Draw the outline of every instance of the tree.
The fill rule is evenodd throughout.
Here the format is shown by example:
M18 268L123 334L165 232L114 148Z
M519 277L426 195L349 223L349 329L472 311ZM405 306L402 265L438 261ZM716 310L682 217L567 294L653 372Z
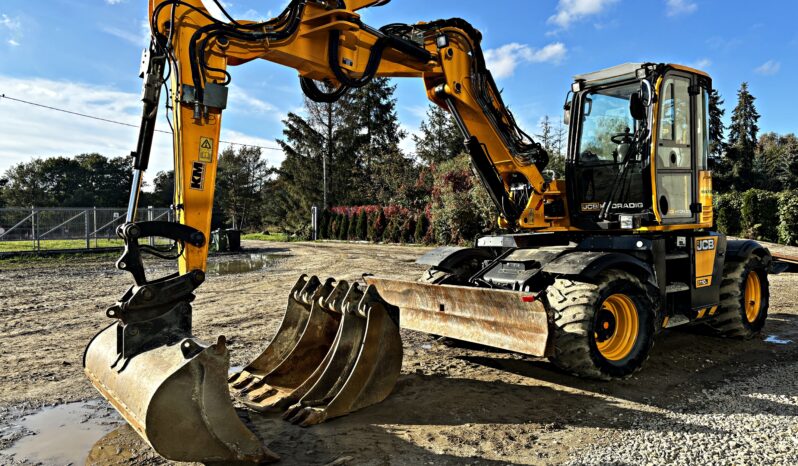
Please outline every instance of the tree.
M756 169L756 186L773 191L780 191L786 189L798 189L798 139L794 134L778 135L770 131L759 138L756 157L754 165Z
M52 206L81 207L98 206L121 207L126 206L132 179L129 159L121 157L109 159L99 154L82 154L72 158L66 157L54 157L46 159L36 159L18 164L7 170L4 177L6 181L3 196L7 205L14 206L37 206L48 207Z
M416 155L427 164L437 164L449 160L462 152L464 147L462 135L449 112L436 105L430 105L426 114L426 120L420 124L420 135L412 135L416 148Z
M371 226L369 236L369 240L373 242L379 242L382 238L386 228L386 219L384 211L382 207L380 207L374 216L374 220Z
M567 128L560 119L555 126L551 121L549 116L545 115L540 122L540 133L535 136L540 144L549 153L549 162L546 169L553 171L560 179L564 178L565 166L565 156L564 151L567 150Z
M174 173L173 169L168 171L161 171L157 173L153 181L154 189L150 196L150 202L154 205L162 207L168 207L173 203L174 195Z
M349 218L346 213L341 215L341 220L339 226L338 239L343 240L348 240L349 222Z
M710 143L709 150L710 157L717 160L723 155L724 147L724 135L725 127L722 121L725 111L723 108L724 101L716 89L712 89L709 98L709 134L708 134Z
M256 147L242 147L237 151L229 147L220 154L218 161L216 188L216 197L218 204L226 215L227 219L234 228L242 229L254 226L260 219L260 211L262 195L265 183L270 171L261 157L261 149Z
M755 106L755 97L749 92L747 83L743 82L738 92L738 102L732 114L731 124L729 128L729 143L727 154L731 167L731 187L740 191L751 187L751 183L758 138L758 120L760 116L757 112Z
M362 208L358 217L357 224L357 239L362 240L368 240L368 218L367 213L365 208Z

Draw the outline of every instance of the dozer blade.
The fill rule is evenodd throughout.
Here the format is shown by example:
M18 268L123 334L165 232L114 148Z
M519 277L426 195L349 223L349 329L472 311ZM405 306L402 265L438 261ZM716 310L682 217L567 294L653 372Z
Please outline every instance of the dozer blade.
M553 351L549 337L549 321L545 306L530 293L526 293L483 288L428 284L366 276L365 280L370 285L374 286L384 300L400 309L400 327L535 356L548 356Z
M262 446L260 441L240 420L232 404L226 382L229 363L229 356L223 336L215 344L205 347L188 337L173 345L166 345L145 351L129 359L119 359L117 348L117 324L113 324L95 336L88 346L84 355L84 368L91 382L141 436L163 457L177 461L200 461L205 463L244 462L262 462L278 460L278 456Z
M374 289L370 288L364 293L358 285L340 281L333 286L334 280L329 279L322 285L315 276L306 282L319 284L312 293L299 293L297 302L309 310L306 326L299 336L295 335L292 327L281 325L272 342L243 372L230 378L231 387L237 392L246 406L258 411L282 410L292 406L283 417L303 425L319 423L326 419L340 416L384 400L391 392L401 370L402 350L398 324L398 310L381 300ZM262 365L266 354L276 354L273 348L275 343L290 340L295 340L295 346L275 367ZM298 320L288 314L300 311L291 297L283 322Z

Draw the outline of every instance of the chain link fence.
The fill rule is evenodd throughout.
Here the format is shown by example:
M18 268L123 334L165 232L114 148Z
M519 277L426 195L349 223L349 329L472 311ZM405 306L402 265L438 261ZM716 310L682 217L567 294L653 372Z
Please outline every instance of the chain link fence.
M116 227L125 222L126 208L44 208L32 207L30 208L0 208L0 253L56 251L81 251L90 249L123 248L123 241L116 236ZM169 208L138 208L136 221L174 221L174 214ZM151 238L151 245L156 244L156 238ZM162 239L158 238L157 244L161 244Z

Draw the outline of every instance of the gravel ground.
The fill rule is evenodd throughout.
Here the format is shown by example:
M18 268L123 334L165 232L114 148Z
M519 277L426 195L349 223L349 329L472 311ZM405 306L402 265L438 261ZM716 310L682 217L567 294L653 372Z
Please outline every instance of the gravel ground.
M642 417L633 421L631 429L611 433L609 442L584 449L572 455L569 465L635 464L702 465L748 464L755 465L798 465L798 383L794 375L798 372L798 363L793 362L776 367L764 365L751 368L752 376L701 391L700 397L670 406L654 417Z
M428 335L403 330L404 358L401 377L391 396L381 404L306 430L272 417L242 411L267 446L282 456L282 465L395 465L418 464L452 465L559 464L798 464L798 388L794 379L798 357L798 274L771 277L771 311L763 335L748 341L725 340L682 328L665 331L655 337L655 347L643 370L630 379L606 383L580 379L559 372L544 360L478 347L454 346ZM87 381L80 366L83 349L90 338L108 322L102 311L129 287L130 277L113 269L113 259L74 259L60 263L0 264L0 465L66 464L58 455L88 459L86 464L167 465L123 422ZM338 243L246 243L245 247L276 255L248 272L230 274L241 257L212 257L208 281L198 290L194 314L195 334L206 343L220 334L228 335L234 367L245 364L261 351L280 321L287 293L301 272L352 280L364 272L413 280L424 270L413 263L425 248ZM35 455L13 449L37 439L42 450ZM71 412L74 417L42 420L41 415ZM74 428L83 431L82 443L68 441Z

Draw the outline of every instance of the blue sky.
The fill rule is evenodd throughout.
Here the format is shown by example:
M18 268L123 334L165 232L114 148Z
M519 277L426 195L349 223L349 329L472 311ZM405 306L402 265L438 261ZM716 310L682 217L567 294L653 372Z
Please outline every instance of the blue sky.
M386 6L363 11L364 20L373 25L454 17L466 18L482 30L489 63L508 103L527 132L534 133L543 114L558 117L573 75L627 62L660 61L683 63L709 71L726 102L728 120L740 82L748 81L757 101L762 131L798 132L798 95L794 90L798 68L798 30L794 26L798 13L798 2L787 0L757 2L755 8L746 0L496 0L489 2L474 0L394 0ZM146 0L1 0L0 5L0 94L130 123L138 124L140 81L137 76L140 50L146 43ZM112 157L127 154L135 145L136 129L65 115L0 99L0 173L15 163L35 158L96 151ZM225 113L222 139L273 147L282 130L281 120L288 112L301 110L302 98L295 71L261 61L234 68L229 110ZM398 112L403 127L409 132L417 131L427 105L420 80L398 80ZM225 0L231 14L240 19L263 19L280 10L286 0ZM150 176L171 165L171 148L168 135L157 135ZM264 151L272 164L280 164L281 151ZM409 137L402 147L413 150Z

